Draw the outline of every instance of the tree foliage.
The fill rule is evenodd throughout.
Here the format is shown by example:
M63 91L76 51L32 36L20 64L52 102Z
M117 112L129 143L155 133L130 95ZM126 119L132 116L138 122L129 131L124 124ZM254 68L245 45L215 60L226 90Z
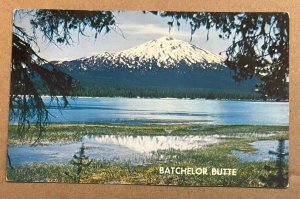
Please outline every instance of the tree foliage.
M76 172L73 173L75 174L71 174L67 172L65 172L66 175L72 178L74 182L79 183L81 182L82 178L82 173L84 168L89 166L92 162L92 160L90 160L88 156L85 155L85 152L86 148L84 145L84 143L82 143L82 144L79 151L73 155L73 159L69 162L76 167Z
M29 126L31 119L35 119L38 126L40 127L48 120L49 113L42 99L42 96L33 81L39 79L43 82L43 86L44 86L50 94L50 96L54 98L58 101L57 95L62 95L63 101L66 106L67 102L66 96L73 87L72 84L72 77L58 70L55 66L51 65L48 67L43 66L47 61L38 56L28 43L21 39L18 34L14 33L13 36L12 62L11 73L11 83L10 106L11 116L18 116L18 122L23 128L26 122Z
M175 24L180 27L180 20L183 19L189 23L191 30L191 35L196 34L197 29L204 28L207 30L207 39L209 39L209 30L214 29L219 32L220 39L232 39L232 43L230 47L226 49L226 59L225 64L233 70L233 78L238 82L252 78L254 75L260 78L261 83L256 87L263 99L271 99L284 100L288 99L288 84L289 62L289 18L287 13L223 13L201 12L151 12L162 17L170 18L169 25L171 27Z
M288 173L286 161L289 154L285 150L285 140L282 138L278 140L278 144L277 151L269 151L269 154L272 155L276 156L276 166L272 167L267 165L264 166L264 170L268 172L270 174L269 175L265 177L260 175L260 179L265 186L270 187L276 187L280 188L287 187L288 185Z
M74 89L77 87L76 82L71 76L61 71L58 67L39 56L36 52L38 48L37 41L37 30L41 31L44 41L54 44L72 44L72 31L78 30L78 36L83 35L87 27L95 31L95 39L99 33L104 32L106 33L115 28L114 15L110 12L97 12L75 11L41 10L36 10L30 11L20 10L15 12L15 17L25 18L29 16L32 29L32 33L30 33L22 27L14 24L12 52L11 79L10 104L10 113L11 119L17 120L20 127L24 130L25 126L29 126L34 120L37 127L39 127L39 133L41 134L45 125L49 118L49 112L42 98L40 90L35 82L41 82L43 91L46 89L52 100L55 100L60 107L68 104L67 96L74 92Z
M109 11L79 11L57 10L36 10L32 15L31 24L35 35L37 29L43 34L44 39L51 43L66 44L68 45L74 43L72 35L74 31L78 31L78 36L84 35L87 28L91 29L95 31L95 39L102 32L107 33L111 30L116 30L117 26L115 25L115 21L113 13Z

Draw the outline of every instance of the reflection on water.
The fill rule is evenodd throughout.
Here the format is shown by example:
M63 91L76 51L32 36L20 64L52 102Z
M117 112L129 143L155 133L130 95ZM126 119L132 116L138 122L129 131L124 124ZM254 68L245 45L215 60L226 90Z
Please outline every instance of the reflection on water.
M254 147L254 148L258 150L254 153L246 153L239 151L235 151L237 150L232 151L232 154L238 157L241 161L246 162L250 162L271 161L269 160L274 161L276 160L276 156L272 155L269 154L269 151L273 151L276 152L278 147L278 141L276 140L266 140L264 141L258 141L250 143L250 145ZM285 142L285 146L284 151L287 152L289 151L289 144L287 140ZM285 161L288 161L288 156L285 156Z
M81 142L78 142L66 144L54 144L43 146L38 146L32 147L28 145L12 146L9 147L9 151L11 155L12 164L18 164L41 163L45 162L50 163L66 163L71 160L73 155L80 147L82 142L85 143L86 149L86 155L93 159L100 160L105 160L125 162L129 162L133 164L141 164L146 159L151 158L151 152L168 149L179 149L184 150L201 148L208 145L217 143L221 140L216 136L126 136L105 135L101 136L84 136Z
M85 143L104 145L113 145L116 147L125 147L133 151L140 153L148 153L154 151L169 149L176 149L187 150L199 148L212 144L215 144L219 142L218 138L214 136L125 136L107 135L102 136L85 136L82 141Z

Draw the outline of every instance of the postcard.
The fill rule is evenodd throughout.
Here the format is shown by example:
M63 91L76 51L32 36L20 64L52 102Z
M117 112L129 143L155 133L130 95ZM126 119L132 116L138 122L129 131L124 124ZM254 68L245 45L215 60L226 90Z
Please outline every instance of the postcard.
M141 11L14 10L11 68L10 109L7 162L7 182L39 182L152 185L247 187L283 188L288 187L289 75L289 17L287 13L211 12Z

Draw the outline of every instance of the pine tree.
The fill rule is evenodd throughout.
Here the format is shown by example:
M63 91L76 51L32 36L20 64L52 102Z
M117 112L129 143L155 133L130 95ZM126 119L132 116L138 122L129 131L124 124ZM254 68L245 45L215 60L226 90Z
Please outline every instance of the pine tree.
M68 173L65 173L69 176L73 177L74 181L78 183L82 182L81 181L82 174L83 168L88 167L91 163L93 161L89 160L89 157L85 155L85 151L86 147L85 148L84 143L82 143L82 147L81 145L79 152L75 153L73 157L73 158L70 163L76 167L77 168L76 171L75 175L73 175L73 176Z
M269 151L269 154L277 156L276 157L276 166L274 167L266 166L263 168L267 171L274 173L275 170L275 174L270 174L269 176L265 177L260 177L261 181L266 185L270 187L286 187L288 183L288 173L286 169L285 170L286 165L284 160L286 155L287 157L288 155L289 154L284 151L285 147L285 140L283 139L279 139L278 142L278 147L276 152L272 151Z

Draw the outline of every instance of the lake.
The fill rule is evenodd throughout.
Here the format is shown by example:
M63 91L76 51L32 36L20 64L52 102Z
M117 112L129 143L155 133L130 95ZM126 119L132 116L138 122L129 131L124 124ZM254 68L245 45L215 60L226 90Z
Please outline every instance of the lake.
M288 102L263 102L241 101L217 100L191 99L176 99L170 98L155 99L133 98L87 98L81 97L74 100L70 99L70 105L64 109L60 110L56 107L54 102L50 103L48 97L43 98L47 104L52 107L50 110L51 115L50 122L55 123L74 124L78 123L97 124L205 124L238 124L261 125L289 125L289 106Z

